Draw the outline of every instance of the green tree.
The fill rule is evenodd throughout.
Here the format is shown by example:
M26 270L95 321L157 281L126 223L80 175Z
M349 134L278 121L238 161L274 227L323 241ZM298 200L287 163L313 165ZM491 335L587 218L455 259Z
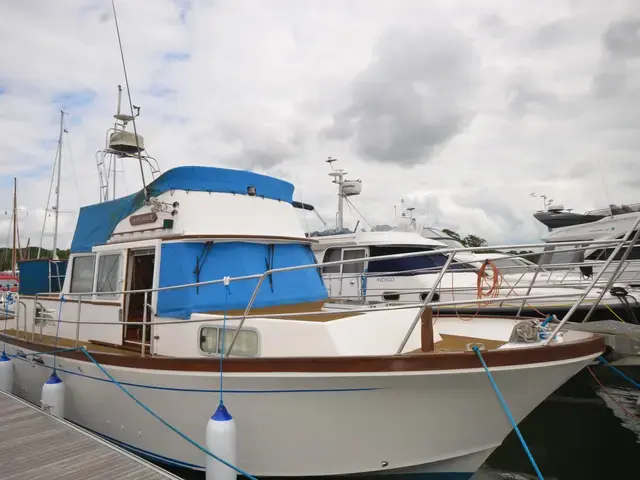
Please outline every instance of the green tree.
M442 232L451 237L459 241L464 244L464 240L462 239L458 233L446 228L444 228L443 227Z
M488 242L484 239L475 235L470 234L468 235L462 239L462 243L467 247L483 247L488 245Z
M475 235L470 234L463 238L458 233L453 231L449 229L443 228L442 231L446 234L454 239L459 241L466 247L483 247L488 245L488 243L485 239Z

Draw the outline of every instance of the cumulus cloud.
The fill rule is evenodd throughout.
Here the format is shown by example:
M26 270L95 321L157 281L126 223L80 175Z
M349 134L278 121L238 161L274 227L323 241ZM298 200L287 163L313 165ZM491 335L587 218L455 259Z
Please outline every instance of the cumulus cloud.
M343 140L354 139L359 151L368 158L385 163L412 165L429 161L449 140L462 131L473 117L472 98L478 85L476 60L470 39L452 27L448 29L433 29L418 31L395 29L386 33L377 46L374 60L353 79L352 86L352 98L349 105L335 114L333 124L323 132L329 138Z
M391 223L400 198L412 203L422 220L493 240L536 240L545 230L530 215L541 205L529 192L541 192L578 211L615 203L636 203L640 174L635 166L640 148L640 78L639 9L635 0L616 0L612 2L559 0L540 8L538 3L496 0L465 2L406 0L244 1L152 0L132 2L116 1L134 104L142 106L137 128L164 171L176 165L199 164L251 169L280 176L296 184L296 197L315 205L330 224L334 221L336 185L331 185L325 158L335 156L351 178L363 179L363 195L352 200L372 224ZM57 140L60 109L67 111L61 198L61 246L69 245L79 206L99 200L95 152L104 146L105 131L112 125L118 85L124 82L110 4L93 0L25 1L0 3L0 110L1 208L10 207L12 177L19 178L19 202L29 213L20 223L21 236L38 244ZM118 167L117 195L129 194L142 186L136 161L124 160ZM48 223L44 244L50 246L52 225ZM311 230L321 226L317 219L307 216ZM347 223L354 225L359 214L346 214ZM0 221L0 243L8 226Z

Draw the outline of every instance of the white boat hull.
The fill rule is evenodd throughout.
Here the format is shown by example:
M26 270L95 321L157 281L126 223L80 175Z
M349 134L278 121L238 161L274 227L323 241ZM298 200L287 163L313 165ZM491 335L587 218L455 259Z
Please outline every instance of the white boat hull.
M301 476L346 474L439 473L473 474L512 429L483 369L378 373L229 373L224 376L224 401L237 423L239 467L257 476ZM91 363L67 358L58 358L58 373L66 386L65 413L67 419L139 451L189 468L202 469L205 463L205 455L151 416L124 394ZM144 404L172 425L203 446L206 424L219 402L219 373L167 371L105 366L108 371ZM492 373L518 423L550 394L592 360L595 355L525 366L492 368ZM42 385L51 373L53 356L41 355L44 366L30 359L15 359L14 393L39 405ZM14 345L7 344L7 353L18 353ZM26 354L34 352L19 349Z

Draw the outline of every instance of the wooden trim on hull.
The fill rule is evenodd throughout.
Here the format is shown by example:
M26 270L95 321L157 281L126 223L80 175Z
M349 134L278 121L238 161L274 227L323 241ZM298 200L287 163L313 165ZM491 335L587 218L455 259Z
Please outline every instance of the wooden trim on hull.
M479 368L480 364L474 352L436 353L415 353L399 355L375 356L300 357L286 358L227 358L224 362L224 371L231 373L273 373L284 372L307 373L363 373L386 372L412 372L469 369ZM595 356L605 351L604 337L594 336L579 341L560 343L543 347L517 348L482 352L487 364L492 367L505 366L514 366L567 360L591 355ZM189 372L219 372L220 360L215 358L181 358L122 355L91 352L95 359L103 365L115 366L146 370L159 370ZM51 345L31 342L0 334L0 340L19 348L39 352L47 352L53 349ZM81 351L57 353L58 358L65 358L89 361Z

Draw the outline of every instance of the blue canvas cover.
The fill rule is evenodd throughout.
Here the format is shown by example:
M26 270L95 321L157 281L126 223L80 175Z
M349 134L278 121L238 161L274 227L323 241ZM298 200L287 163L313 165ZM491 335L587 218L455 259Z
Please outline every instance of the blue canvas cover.
M168 243L162 245L159 286L162 287L221 279L226 276L234 277L262 273L268 269L317 263L309 246L301 244L283 244L269 245L237 242L223 243ZM223 284L217 284L158 292L158 316L188 319L192 313L218 311L246 308L258 279L230 283L228 296L225 300L225 288ZM274 273L264 280L254 303L255 307L292 304L325 300L328 294L320 273L316 267L294 271Z
M255 186L257 196L291 203L294 189L291 183L272 177L248 171L199 166L184 166L174 168L164 173L147 186L149 196L157 196L167 191L176 190L247 194L247 187ZM119 222L133 213L143 205L144 195L142 190L134 194L107 202L81 207L71 246L71 253L90 252L93 246L106 243Z
M66 260L35 259L33 260L26 260L18 262L20 274L19 290L19 294L24 295L33 295L46 292L53 293L61 292L59 286L63 285L68 261ZM51 290L49 283L49 264L51 261ZM57 277L59 274L60 277L59 282Z

